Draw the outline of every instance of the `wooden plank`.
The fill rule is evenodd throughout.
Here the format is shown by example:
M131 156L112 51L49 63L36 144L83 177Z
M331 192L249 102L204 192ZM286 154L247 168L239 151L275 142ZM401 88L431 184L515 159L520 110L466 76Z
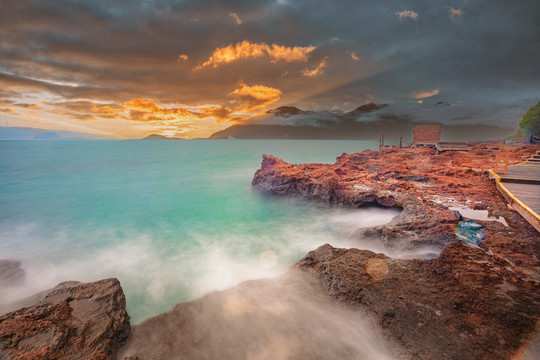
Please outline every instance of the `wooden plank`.
M511 183L505 183L504 185L508 190L529 207L538 214L540 214L540 185L525 184Z
M464 144L454 143L442 143L440 142L436 144L436 148L440 151L468 151L469 149L468 145Z
M496 180L496 187L501 193L512 207L540 233L540 182L536 183L530 183L531 180L534 181L535 177L540 175L540 167L530 166L524 166L522 164L508 167L508 175L497 174L492 170L490 170L490 177ZM525 180L512 179L510 176L515 176L516 174L525 178ZM511 182L506 182L510 180L525 181L529 183ZM513 173L509 172L512 167Z
M528 222L538 231L540 232L540 215L528 206L511 192L507 187L507 185L512 185L514 184L503 183L498 181L496 184L497 188L513 208ZM539 185L531 185L537 187Z
M510 180L525 180L540 181L540 166L532 166L519 164L519 165L508 166L508 170L506 175L499 174L501 181Z

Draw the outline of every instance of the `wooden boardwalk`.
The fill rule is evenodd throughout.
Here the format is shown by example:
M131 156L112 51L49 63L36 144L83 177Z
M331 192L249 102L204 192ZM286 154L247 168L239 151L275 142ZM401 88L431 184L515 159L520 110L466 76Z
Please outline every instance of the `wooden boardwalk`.
M467 144L461 143L438 142L435 146L437 150L437 154L438 154L445 151L467 151L469 150L469 146Z
M540 164L537 165L533 164L529 164L525 162L520 164L508 167L507 175L499 174L498 175L503 182L522 183L529 183L536 184L540 185Z
M507 174L496 173L492 170L490 170L492 177L497 180L497 188L502 194L513 208L517 211L540 232L540 163L529 161L513 166L508 166ZM530 158L538 157L540 153L535 154Z

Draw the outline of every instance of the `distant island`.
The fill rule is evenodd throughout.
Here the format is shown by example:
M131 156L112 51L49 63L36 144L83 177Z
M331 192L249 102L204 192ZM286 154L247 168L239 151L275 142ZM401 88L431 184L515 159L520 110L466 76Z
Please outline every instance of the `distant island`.
M382 135L390 141L397 141L402 134L404 141L410 141L412 126L418 124L428 124L441 125L441 138L445 141L465 141L486 140L509 137L516 129L484 124L449 124L448 114L458 110L450 109L451 105L440 101L432 105L429 105L416 114L413 109L387 105L370 103L360 106L349 112L335 111L306 111L293 106L284 106L268 111L264 114L244 124L234 125L210 135L209 139L307 139L352 140L376 140Z
M156 134L152 134L140 139L143 140L185 140L181 138L175 138L167 137L162 135Z
M75 132L63 130L55 130L27 127L6 127L0 126L0 140L67 140L98 139L100 136L93 134L81 132Z

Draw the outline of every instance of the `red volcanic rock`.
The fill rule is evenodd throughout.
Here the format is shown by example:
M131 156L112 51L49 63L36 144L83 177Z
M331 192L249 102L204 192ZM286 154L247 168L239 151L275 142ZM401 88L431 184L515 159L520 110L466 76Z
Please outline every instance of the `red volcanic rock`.
M455 242L449 245L438 258L430 260L397 260L365 250L351 249L338 249L325 245L307 254L296 266L320 278L328 295L338 302L368 310L376 318L386 334L397 341L403 348L409 359L509 359L523 344L534 329L540 315L540 284L522 272L510 267L505 260L490 255L481 249Z
M97 360L115 359L119 347L128 338L130 331L129 317L125 308L125 297L118 279L107 279L90 283L78 283L60 284L43 298L38 304L3 315L0 319L0 359L40 360L44 359Z
M319 199L329 204L356 208L372 205L404 209L402 213L388 225L359 229L354 236L359 239L377 241L390 248L409 250L421 246L434 246L442 249L448 244L456 240L454 232L463 215L448 208L458 206L489 211L492 216L504 216L510 227L491 221L478 221L488 230L484 243L486 247L513 263L519 262L520 266L534 276L540 279L540 235L515 211L510 210L490 179L488 170L493 167L496 157L500 155L508 159L510 164L522 162L524 158L540 148L536 146L511 147L502 145L472 144L468 152L445 152L437 156L432 148L407 149L386 149L380 152L368 150L354 154L343 154L337 158L335 164L289 164L271 155L263 155L262 167L255 173L252 184L255 189L268 194L297 196L309 199Z
M352 236L352 245L373 241L381 243L388 249L407 250L423 247L438 247L442 252L437 258L429 260L412 260L394 259L365 250L351 249L336 249L327 244L305 256L296 266L321 279L328 295L335 300L361 309L374 317L388 335L403 347L405 359L511 359L533 332L540 316L540 234L516 212L510 209L490 178L488 170L493 167L497 156L504 156L511 164L520 163L527 156L539 150L538 146L509 147L486 144L472 144L469 152L446 152L436 156L433 149L393 149L340 155L334 164L289 164L270 155L264 155L262 166L255 174L252 184L255 189L267 194L295 196L321 200L329 204L355 208L375 205L402 209L401 214L385 225L358 229ZM470 226L464 209L488 210L488 215L504 217L509 227L499 222L474 219L473 226L480 226L483 235L477 245L464 245L455 234L463 225Z

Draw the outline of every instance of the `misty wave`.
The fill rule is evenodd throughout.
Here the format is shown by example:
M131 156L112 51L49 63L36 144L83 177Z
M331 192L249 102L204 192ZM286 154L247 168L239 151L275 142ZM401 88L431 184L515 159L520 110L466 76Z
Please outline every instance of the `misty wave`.
M278 276L307 253L325 243L338 247L347 247L346 240L357 227L379 225L389 222L398 212L394 210L376 209L351 210L318 208L305 204L301 206L293 201L281 201L281 206L288 207L300 206L297 210L310 211L309 216L303 221L276 222L269 218L263 228L251 229L249 225L240 223L232 227L228 233L214 233L188 230L172 239L163 240L164 232L117 231L119 229L74 229L67 226L44 237L39 224L31 223L0 229L0 237L11 240L10 246L6 246L4 255L21 261L25 273L23 282L9 287L0 292L0 313L5 305L52 287L63 281L76 280L86 282L114 276L120 279L127 298L128 311L135 322L168 310L176 303L193 299L212 291L225 289L247 280Z
M392 346L381 339L381 334L362 312L340 306L329 299L319 282L309 275L296 270L291 270L277 278L249 281L224 291L214 292L192 302L179 304L170 311L135 326L132 336L119 357L134 356L146 359L209 359L232 360L241 359L258 360L305 359L344 360L349 359L364 360L394 360Z

